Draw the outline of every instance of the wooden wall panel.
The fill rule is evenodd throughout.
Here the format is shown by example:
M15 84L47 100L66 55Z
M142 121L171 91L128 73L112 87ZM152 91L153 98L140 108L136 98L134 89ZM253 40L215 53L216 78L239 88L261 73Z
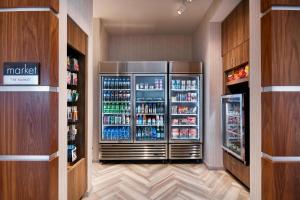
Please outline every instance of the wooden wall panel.
M245 165L241 162L228 153L224 151L223 152L223 162L224 168L237 178L245 185L249 188L250 186L250 167Z
M300 85L300 36L300 11L271 11L262 18L262 22L261 26L262 30L262 86L279 86L294 85Z
M68 41L68 45L69 45L84 55L86 55L87 51L87 36L79 27L69 16L68 18L67 29L68 29L67 33L68 33L67 39Z
M50 12L0 12L0 30L6 30L4 31L0 31L0 85L3 85L3 62L36 62L40 63L40 85L51 86L58 87L58 18Z
M52 9L56 12L60 11L59 10L59 0L1 0L0 3L0 8L26 8L33 7L37 8L42 7L40 8L49 7Z
M273 93L263 93L262 96L262 151L272 156L300 156L300 128L299 124L300 118L300 93L294 92L275 92Z
M0 155L50 155L58 150L58 93L40 92L0 92L0 99Z
M4 161L0 161L0 200L27 200L31 199L56 200L58 199L58 158L51 161L38 162Z
M300 182L300 162L273 162L266 159L262 159L262 200L300 200L300 192L299 188Z
M87 188L87 166L86 159L84 158L79 161L73 166L68 169L68 200L77 200L81 198L85 193Z
M268 10L271 6L300 6L300 0L261 0L261 11L264 12Z

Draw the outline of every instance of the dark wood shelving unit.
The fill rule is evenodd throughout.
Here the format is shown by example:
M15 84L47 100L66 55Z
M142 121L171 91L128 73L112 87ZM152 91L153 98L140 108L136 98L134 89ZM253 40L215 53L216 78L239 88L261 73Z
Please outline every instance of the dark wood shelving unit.
M77 75L77 85L67 85L67 89L72 90L76 90L79 95L77 101L71 102L67 102L68 107L76 106L78 114L78 120L74 121L68 121L68 126L75 125L77 132L75 139L68 141L68 144L74 144L76 147L77 159L73 162L68 162L68 200L77 200L82 198L85 193L87 189L87 151L86 142L87 138L86 125L86 111L85 113L86 105L86 94L85 90L86 86L86 78L87 56L87 36L73 20L68 16L68 37L67 54L70 59L75 58L78 62L79 70L67 69L68 72L72 73Z
M239 84L248 82L249 80L249 78L241 78L243 79L239 79L232 81L226 83L227 86L231 86Z

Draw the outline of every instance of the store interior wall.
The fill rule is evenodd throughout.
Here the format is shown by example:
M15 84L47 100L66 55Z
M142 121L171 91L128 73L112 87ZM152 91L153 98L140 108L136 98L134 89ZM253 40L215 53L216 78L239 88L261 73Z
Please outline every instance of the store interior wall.
M262 153L261 144L261 90L262 92L261 83L261 26L260 15L261 17L260 8L261 0L250 0L249 2L250 14L250 54L250 78L249 82L250 88L250 131L251 129L250 138L250 186L251 190L250 195L250 199L260 200L262 192L261 189L261 151Z
M147 35L113 35L113 33L110 37L109 46L109 61L146 61L175 60L188 61L192 60L192 39L191 35L178 35L174 34L164 35L159 34Z
M87 150L88 190L90 190L92 185L91 183L92 163L92 150L93 116L93 99L94 95L93 86L93 66L92 68L93 60L93 25L92 21L93 17L93 0L67 0L63 1L60 1L59 26L60 27L59 32L60 37L59 40L59 66L60 64L59 73L59 111L60 109L59 117L59 178L59 199L67 199L67 134L68 130L67 125L67 106L66 102L67 86L67 72L66 68L67 60L67 16L69 15L88 36L88 55L87 60L88 64L86 68L86 89L87 93L86 96L87 100L86 117L87 121L86 128L86 144Z

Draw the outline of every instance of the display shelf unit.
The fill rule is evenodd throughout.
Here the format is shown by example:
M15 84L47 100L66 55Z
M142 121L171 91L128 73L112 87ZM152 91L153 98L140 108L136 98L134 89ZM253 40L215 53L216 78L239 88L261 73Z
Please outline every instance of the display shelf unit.
M86 77L87 55L87 36L69 16L67 24L68 26L67 48L67 52L68 58L72 59L76 59L78 63L79 69L73 69L75 67L67 68L68 74L77 77L77 84L67 84L67 89L69 90L76 91L77 97L72 98L72 102L67 102L69 113L69 107L76 107L76 120L74 120L73 111L72 112L72 120L68 120L68 127L72 126L76 128L77 132L73 141L69 141L70 137L68 136L68 145L74 145L76 149L77 158L72 162L68 161L68 165L67 169L68 175L68 200L76 200L81 199L84 195L87 189L87 166L86 127L86 111L85 113L86 105L86 94L85 90L86 86ZM71 66L75 60L70 60ZM69 151L68 156L69 158Z

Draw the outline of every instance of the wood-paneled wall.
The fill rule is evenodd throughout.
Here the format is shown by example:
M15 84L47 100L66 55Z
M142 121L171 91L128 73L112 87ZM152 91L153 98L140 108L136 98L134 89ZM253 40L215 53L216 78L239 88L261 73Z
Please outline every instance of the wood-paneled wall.
M55 11L56 12L60 11L59 10L59 0L1 0L0 3L0 8L38 8L42 8L49 7Z
M34 12L0 12L0 30L6 30L4 31L0 31L0 73L0 86L3 85L3 66L4 62L36 62L40 63L40 85L58 87L58 23L58 19L52 12Z
M300 140L299 129L300 117L299 113L300 91L298 88L300 85L300 21L300 1L286 0L263 0L261 3L262 11L265 11L272 6L276 6L281 5L275 10L271 10L261 17L262 57L262 80L261 84L264 89L262 96L262 150L263 154L262 163L262 199L267 200L279 200L283 199L296 200L300 198L299 182L300 156ZM298 6L293 9L289 6Z
M54 200L58 199L58 96L58 56L58 40L59 36L58 29L58 19L55 14L59 8L59 0L0 0L0 6L1 10L0 15L0 121L0 199L18 200L37 199ZM35 62L40 64L39 86L22 86L18 85L10 87L3 84L3 66L4 62ZM16 8L27 8L26 10L14 9Z
M222 23L222 50L223 72L224 77L226 72L235 68L249 63L249 0L242 0L237 6ZM223 152L223 161L225 169L229 171L245 185L250 188L250 168L234 157L226 152ZM224 89L224 93L228 92L225 86L227 82L223 82Z

